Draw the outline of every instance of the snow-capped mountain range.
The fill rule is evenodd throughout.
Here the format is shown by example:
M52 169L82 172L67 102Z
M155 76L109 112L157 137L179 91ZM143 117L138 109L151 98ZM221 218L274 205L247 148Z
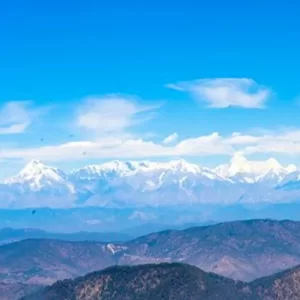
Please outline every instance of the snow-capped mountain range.
M179 160L167 162L131 161L126 162L120 161L113 161L97 165L90 165L67 173L36 160L30 162L16 175L6 180L0 185L1 207L32 207L47 206L51 207L96 206L113 207L187 205L196 204L219 204L226 205L240 203L267 203L296 201L300 199L300 171L293 165L283 166L273 158L263 161L250 161L239 154L233 157L229 163L212 169L189 163L184 160Z

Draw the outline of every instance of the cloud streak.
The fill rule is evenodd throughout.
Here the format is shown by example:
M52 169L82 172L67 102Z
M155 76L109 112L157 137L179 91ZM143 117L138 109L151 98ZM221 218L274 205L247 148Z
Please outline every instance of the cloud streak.
M226 108L230 107L251 108L259 109L264 108L265 102L271 98L272 90L259 84L252 79L246 78L216 78L214 79L203 79L185 82L181 82L174 84L168 84L167 87L176 90L189 93L198 101L207 103L209 108Z
M24 132L26 128L30 125L31 121L31 112L29 108L31 103L28 101L11 101L13 102L8 102L3 105L0 109L0 134L4 135L5 134L15 134Z
M33 107L33 103L30 101L11 101L5 103L0 109L0 135L18 134L23 133L42 112L43 108L38 109Z
M155 116L154 111L159 108L159 105L147 106L140 105L138 99L132 96L125 96L117 94L109 95L101 97L88 97L83 100L83 104L79 107L78 112L77 125L83 128L96 131L99 135L114 134L120 134L137 125L150 120Z
M173 143L177 141L179 137L177 133L176 132L168 136L163 140L163 144L165 144L165 145Z
M28 122L26 123L14 124L4 127L0 127L0 135L4 135L15 134L23 133L29 125L30 123Z

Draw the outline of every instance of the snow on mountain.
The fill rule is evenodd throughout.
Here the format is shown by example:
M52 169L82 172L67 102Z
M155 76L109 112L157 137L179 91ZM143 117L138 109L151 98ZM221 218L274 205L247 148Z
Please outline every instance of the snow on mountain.
M69 173L70 178L83 179L87 180L103 178L104 179L110 179L118 176L122 177L130 174L137 168L139 163L133 162L125 162L114 160L116 161L108 162L103 164L97 165L89 165L84 167L80 169L75 169Z
M121 177L145 174L154 174L158 172L164 172L169 171L173 173L182 174L188 173L205 177L212 180L229 180L209 169L201 167L195 164L191 164L182 159L168 162L155 162L143 161L139 162L135 161L130 161L124 162L118 161L114 161L98 165L89 165L83 168L79 169L73 170L70 175L78 179L89 179L106 178L108 179L116 176Z
M290 165L284 168L276 159L272 158L265 161L253 161L247 160L244 156L240 154L235 154L232 158L229 164L225 164L218 167L214 170L216 173L237 182L254 183L261 182L259 183L266 182L275 185L283 181L286 176L296 170L296 166Z
M46 188L51 189L64 188L73 194L75 191L73 184L67 180L66 174L60 170L56 168L48 166L44 164L40 161L32 160L16 175L6 180L4 183L10 185L20 185L28 188L33 191L39 191Z
M287 191L300 190L300 173L299 169L288 174L276 187L277 190L285 190Z
M169 162L151 162L147 161L135 162L137 161L122 162L116 161L100 165L89 166L71 172L71 176L85 188L94 193L87 203L91 205L107 205L113 201L114 204L119 203L125 203L129 205L163 205L181 203L195 203L200 197L202 202L209 201L219 201L220 197L208 192L214 186L227 185L232 183L230 179L227 179L217 174L212 170L188 163L184 160L174 160ZM204 193L202 197L198 196L200 192Z
M138 205L137 201L144 205L163 204L170 204L178 202L184 202L190 199L197 202L197 196L194 192L195 189L206 186L211 187L221 182L228 184L231 181L217 174L212 170L188 163L184 160L175 160L168 162L131 161L125 162L115 161L99 165L92 165L72 171L69 178L74 180L95 194L88 200L88 204L99 205L107 205L113 199L114 203L125 203Z
M28 164L15 176L5 181L0 187L0 194L6 202L1 202L0 206L7 202L17 206L20 201L25 205L62 205L66 202L70 205L93 205L109 207L186 205L195 204L222 204L276 202L300 199L300 172L292 165L285 167L272 158L265 161L249 161L240 154L234 156L229 163L212 169L189 163L184 160L175 160L167 162L135 161L113 161L97 165L90 165L66 173L56 168L48 166L39 161L32 161Z

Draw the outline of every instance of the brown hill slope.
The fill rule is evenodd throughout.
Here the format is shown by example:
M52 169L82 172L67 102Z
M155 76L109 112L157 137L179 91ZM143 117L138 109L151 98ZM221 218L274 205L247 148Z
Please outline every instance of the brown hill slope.
M52 240L25 240L19 242L6 245L0 247L0 275L2 280L13 282L21 282L29 284L50 284L59 279L76 277L90 272L96 270L102 269L116 263L115 258L107 248L106 244L95 242L71 242Z
M257 297L257 299L272 300L300 300L300 266L296 267L271 276L259 279L252 282L249 286L252 291Z
M296 300L300 299L300 266L265 278L259 279L251 283L245 283L229 279L212 273L208 273L189 265L175 263L165 264L158 264L134 266L123 266L111 267L105 270L92 273L74 280L68 280L60 281L42 290L21 299L24 300L110 300L167 300L222 300L226 299L231 300Z
M202 227L196 227L181 231L167 231L148 235L126 243L127 248L126 255L119 259L119 263L130 263L136 260L140 262L149 258L161 260L166 259L183 262L194 265L206 271L215 273L235 279L249 281L262 276L267 276L286 269L293 266L300 264L300 223L291 221L255 220L237 221Z
M155 300L166 299L195 300L201 299L214 300L229 299L232 295L236 295L237 299L243 295L243 290L244 284L210 273L206 273L192 266L175 263L171 264L145 265L131 267L126 266L112 267L103 271L92 273L86 276L73 280L68 280L60 281L38 293L24 298L24 300L48 300L52 299L77 300Z

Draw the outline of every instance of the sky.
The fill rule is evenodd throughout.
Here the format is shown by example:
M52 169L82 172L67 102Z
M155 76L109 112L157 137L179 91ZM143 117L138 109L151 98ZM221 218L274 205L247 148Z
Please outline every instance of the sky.
M135 0L115 1L28 1L14 0L1 4L0 21L0 179L16 173L29 160L38 159L65 169L70 169L92 163L100 163L111 159L162 160L182 158L207 166L214 166L229 160L231 156L238 152L250 159L263 159L274 157L284 164L294 163L300 167L300 87L299 82L300 54L300 4L295 1L203 1L141 1Z

